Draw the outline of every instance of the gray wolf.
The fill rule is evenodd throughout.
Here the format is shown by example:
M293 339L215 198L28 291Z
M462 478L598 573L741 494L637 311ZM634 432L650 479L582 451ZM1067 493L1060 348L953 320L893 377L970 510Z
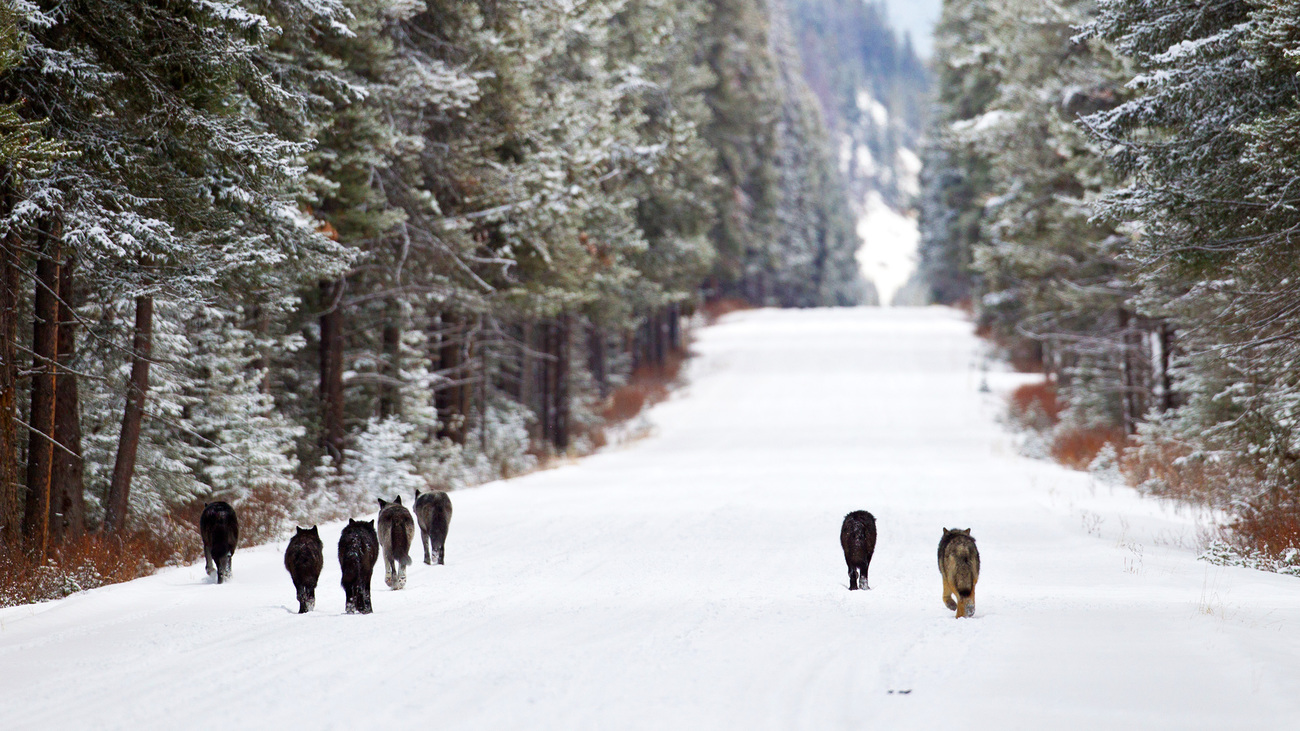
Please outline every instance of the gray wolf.
M398 590L404 588L406 581L406 569L411 563L409 552L415 532L415 523L409 511L402 505L400 495L391 504L382 499L378 500L380 508L377 521L378 537L385 563L385 582L391 589Z
M937 558L943 584L943 601L947 608L956 610L956 618L970 617L975 612L975 588L979 577L980 557L975 541L970 534L970 529L952 529L944 528L944 533L939 544ZM958 599L953 600L954 593Z
M443 565L445 557L445 542L452 514L452 504L446 492L438 491L422 493L416 488L414 509L421 533L422 544L424 549L424 563L432 564L431 549L438 565Z

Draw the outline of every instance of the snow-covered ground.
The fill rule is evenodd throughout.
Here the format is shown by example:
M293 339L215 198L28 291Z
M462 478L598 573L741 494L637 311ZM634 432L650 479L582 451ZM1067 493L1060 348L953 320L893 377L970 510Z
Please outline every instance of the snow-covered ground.
M1300 723L1300 580L1195 561L1199 527L1196 518L1049 464L1019 457L997 424L998 396L1020 376L990 373L994 396L979 393L979 345L958 313L938 308L738 312L700 334L688 386L652 412L653 436L562 468L454 494L455 510L444 568L414 564L407 589L395 593L375 579L372 616L345 616L334 549L339 526L326 527L327 562L314 614L299 617L279 545L238 551L231 584L211 585L199 564L46 604L0 610L0 724L5 728L379 728L620 729L1281 729ZM976 618L958 621L942 605L934 551L943 526L972 527L984 558ZM850 592L837 538L841 516L859 507L875 513L881 533L867 591Z

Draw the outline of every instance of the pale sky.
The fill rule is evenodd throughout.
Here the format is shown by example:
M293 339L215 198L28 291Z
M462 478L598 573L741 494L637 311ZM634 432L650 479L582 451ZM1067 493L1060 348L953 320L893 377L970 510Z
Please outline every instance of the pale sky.
M923 59L928 59L932 49L932 29L939 16L943 0L882 0L887 8L891 24L900 34L904 31L910 32L916 50Z

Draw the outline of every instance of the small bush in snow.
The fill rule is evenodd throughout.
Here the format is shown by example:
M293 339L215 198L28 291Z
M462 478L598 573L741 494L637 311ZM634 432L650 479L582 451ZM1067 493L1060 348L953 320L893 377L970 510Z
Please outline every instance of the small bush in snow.
M1197 558L1217 566L1235 566L1300 577L1300 548L1288 548L1276 558L1258 550L1241 550L1221 540L1216 540Z

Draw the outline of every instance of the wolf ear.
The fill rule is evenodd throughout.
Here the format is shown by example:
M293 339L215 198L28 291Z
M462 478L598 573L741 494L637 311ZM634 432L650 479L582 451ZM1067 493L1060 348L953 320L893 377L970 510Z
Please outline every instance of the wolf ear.
M396 497L394 504L398 505L402 505L402 499L400 495Z
M967 536L970 536L971 530L972 529L968 528L960 531L959 532Z
M313 525L308 531L314 534L318 534L318 527L317 525Z
M414 489L415 495L415 496L417 499L420 495L421 494L418 488L418 487Z
M355 519L349 518L349 525L352 525L357 523L357 521Z
M946 536L954 532L954 531L945 527L944 526L943 531L944 536Z
M381 498L378 498L378 503L381 508L381 509L387 506L388 504L386 501Z
M308 532L308 530L303 528L299 526L296 526L296 534L299 535L303 534Z

